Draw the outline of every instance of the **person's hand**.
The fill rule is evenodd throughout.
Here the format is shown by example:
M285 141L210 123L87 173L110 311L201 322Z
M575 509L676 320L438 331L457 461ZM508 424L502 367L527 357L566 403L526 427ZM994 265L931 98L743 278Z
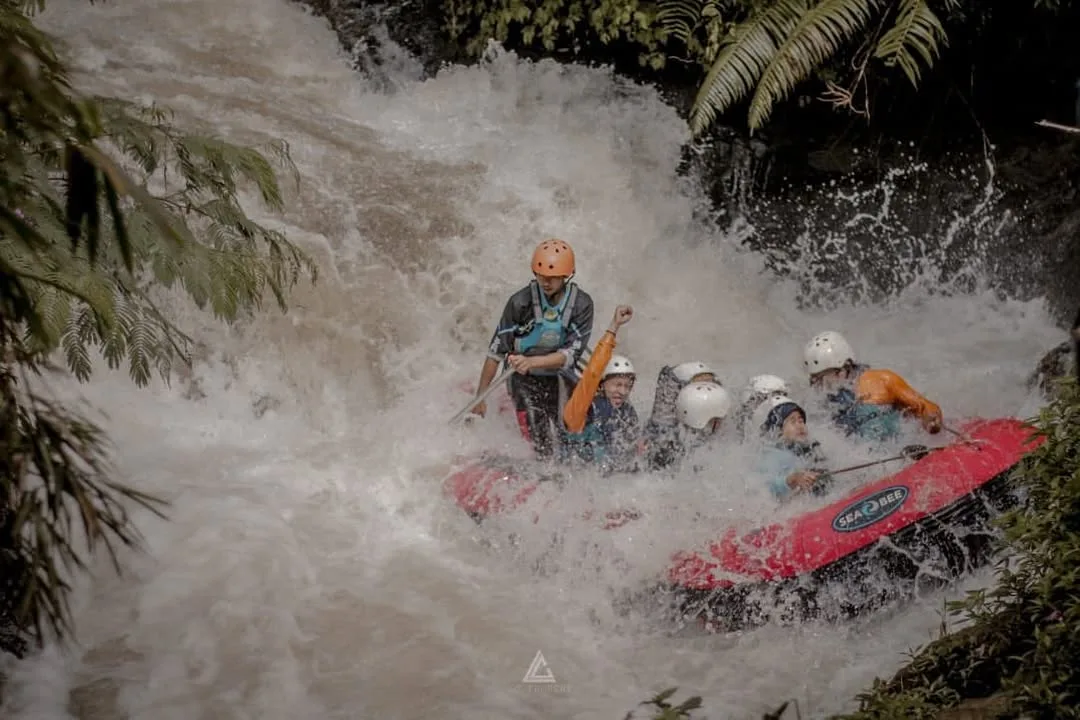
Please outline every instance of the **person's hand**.
M922 417L921 422L924 429L931 434L935 434L941 431L943 422L943 419L940 411Z
M821 472L805 470L795 472L788 476L787 481L788 486L793 489L799 491L810 491L821 474Z
M519 374L527 374L530 370L534 368L534 359L523 355L510 355L507 359L507 364Z
M485 417L486 411L486 401L482 401L473 406L470 414L478 416L482 418Z
M616 307L613 315L610 329L614 332L620 327L626 323L632 318L633 312L632 307L628 305L620 305Z

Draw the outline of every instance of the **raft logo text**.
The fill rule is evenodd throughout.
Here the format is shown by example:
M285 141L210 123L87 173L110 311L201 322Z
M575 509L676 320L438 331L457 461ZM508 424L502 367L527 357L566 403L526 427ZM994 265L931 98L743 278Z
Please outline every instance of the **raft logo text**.
M908 497L910 493L906 486L898 485L881 490L846 507L835 516L832 522L832 528L838 532L853 532L869 526L889 516L901 507Z

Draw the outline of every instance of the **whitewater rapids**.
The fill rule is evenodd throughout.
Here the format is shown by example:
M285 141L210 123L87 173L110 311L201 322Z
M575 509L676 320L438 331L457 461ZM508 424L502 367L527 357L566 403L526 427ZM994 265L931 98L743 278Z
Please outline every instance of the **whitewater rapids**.
M521 518L483 531L440 495L439 483L453 455L516 441L512 425L491 418L478 430L446 430L445 421L468 398L458 385L476 380L489 334L507 295L529 279L525 261L536 242L551 235L570 241L579 255L579 283L595 297L598 333L621 301L638 311L619 339L643 374L634 394L640 412L648 413L656 372L663 363L698 358L714 364L732 389L757 372L779 373L801 385L798 349L817 330L841 329L870 362L897 370L954 416L1028 415L1037 405L1024 386L1025 375L1060 335L1042 303L1001 300L989 287L949 298L912 290L886 307L847 307L815 315L797 310L792 286L763 273L760 259L737 250L739 240L694 223L703 198L675 174L686 127L654 92L617 80L607 71L527 63L500 53L478 67L449 69L427 82L404 52L395 58L390 89L377 89L352 69L326 22L283 0L166 0L92 5L81 0L52 0L39 24L65 41L82 89L168 105L192 128L199 123L238 142L287 139L303 177L284 217L269 217L252 201L251 212L312 250L324 268L318 286L299 288L287 318L272 311L231 332L188 310L183 326L215 350L191 381L140 390L101 363L91 384L60 388L104 412L127 481L172 501L169 522L139 516L148 552L126 557L126 574L118 579L102 561L74 597L80 647L8 663L7 717L154 720L346 718L619 718L654 692L678 684L680 695L701 694L710 717L752 718L794 697L806 718L844 710L875 675L889 673L938 627L941 596L854 626L769 627L740 637L676 637L612 610L611 596L658 573L668 552L700 537L680 514L723 486L729 515L743 492L762 514L766 504L718 460L712 486L646 480L623 489L652 519L600 538L571 527L561 555L543 542L552 529ZM521 682L539 650L558 682L537 686ZM551 512L555 525L573 516L573 493ZM517 553L504 549L508 529L524 537Z

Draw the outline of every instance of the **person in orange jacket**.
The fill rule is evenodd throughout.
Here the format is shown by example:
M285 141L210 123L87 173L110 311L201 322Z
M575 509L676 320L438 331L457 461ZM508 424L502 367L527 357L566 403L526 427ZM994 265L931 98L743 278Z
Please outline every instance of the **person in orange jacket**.
M854 351L842 335L834 331L826 331L815 336L804 347L803 359L804 367L810 375L810 386L826 389L828 405L832 408L832 421L848 435L870 440L888 440L898 436L903 416L913 416L919 419L924 429L933 435L941 431L943 420L941 408L917 392L899 375L891 370L875 369L857 362Z
M571 396L563 408L562 417L566 432L564 460L577 459L600 465L604 472L627 472L633 470L639 421L636 411L629 400L636 377L633 365L625 356L613 354L618 329L632 318L632 307L621 305L615 309L610 326L598 342Z

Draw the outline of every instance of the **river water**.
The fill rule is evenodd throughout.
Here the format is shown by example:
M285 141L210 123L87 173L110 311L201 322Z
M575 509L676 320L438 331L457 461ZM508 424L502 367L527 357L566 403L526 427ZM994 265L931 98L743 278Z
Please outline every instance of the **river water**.
M989 281L961 295L931 295L918 282L888 305L799 311L794 286L762 272L761 258L738 251L739 235L718 233L692 219L703 199L675 173L686 128L656 94L597 70L527 62L499 53L478 67L449 69L424 82L405 53L388 70L392 83L374 86L353 70L326 23L285 0L151 0L137 4L53 0L39 24L64 40L83 89L172 106L180 123L249 143L284 137L303 176L284 217L270 217L251 201L251 213L311 249L323 265L320 282L297 290L288 317L271 310L231 332L177 303L184 326L215 351L195 369L194 382L139 389L101 364L92 383L59 388L105 413L125 479L172 501L169 522L138 516L148 552L127 557L121 578L101 561L74 596L80 646L9 664L8 718L254 719L339 718L620 718L648 695L672 685L702 697L711 717L753 718L793 697L806 718L844 710L875 675L890 673L939 627L940 594L856 624L766 628L739 636L674 636L643 618L616 614L610 599L659 573L669 552L702 539L708 525L687 516L711 503L719 520L769 512L762 494L742 483L736 461L719 457L706 477L590 485L555 499L542 523L522 515L480 529L440 495L440 482L453 455L517 442L505 417L450 431L444 421L468 399L460 385L476 380L489 333L507 295L527 281L527 253L544 236L563 237L577 249L580 284L594 295L599 330L620 301L637 310L619 341L643 374L634 393L641 413L648 413L656 371L666 362L705 358L733 389L758 372L776 372L804 385L798 366L801 345L819 329L841 329L869 362L890 367L942 404L950 417L1028 414L1037 406L1023 382L1039 355L1061 337L1042 304L1001 298ZM591 487L594 502L634 502L647 518L610 534L572 519ZM539 651L558 682L541 686L521 682ZM830 253L843 245L841 225L829 238ZM515 552L505 546L509 530L523 538ZM564 531L563 545L549 545L553 528Z

